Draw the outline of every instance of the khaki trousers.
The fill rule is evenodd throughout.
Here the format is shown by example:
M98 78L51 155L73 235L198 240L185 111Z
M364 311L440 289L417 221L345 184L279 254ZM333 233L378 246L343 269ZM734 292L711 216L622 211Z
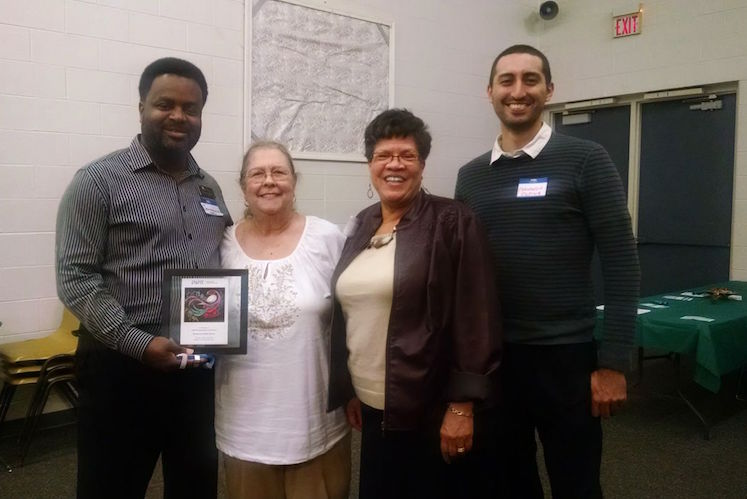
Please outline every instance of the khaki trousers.
M271 465L237 459L224 454L227 496L231 499L347 499L349 493L351 469L351 435L349 433L325 453L306 462L290 465Z

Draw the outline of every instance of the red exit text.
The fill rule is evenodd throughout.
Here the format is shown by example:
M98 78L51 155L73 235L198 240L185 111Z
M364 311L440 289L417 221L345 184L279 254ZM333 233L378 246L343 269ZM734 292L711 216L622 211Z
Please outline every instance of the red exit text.
M637 12L635 13L618 16L613 19L613 31L614 37L621 37L640 34L641 30L641 12Z

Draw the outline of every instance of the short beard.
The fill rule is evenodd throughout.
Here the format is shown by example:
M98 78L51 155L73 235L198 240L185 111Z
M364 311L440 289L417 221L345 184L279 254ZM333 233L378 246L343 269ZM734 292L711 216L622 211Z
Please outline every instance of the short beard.
M531 129L536 125L538 120L542 121L541 120L541 114L538 119L534 120L518 122L501 122L502 129L507 129L513 132L521 133L527 131Z
M188 135L187 140L183 147L177 145L170 147L164 142L164 136L161 134L155 134L141 134L141 141L150 155L165 160L177 160L186 157L196 144L199 139L199 136L193 141L191 136Z

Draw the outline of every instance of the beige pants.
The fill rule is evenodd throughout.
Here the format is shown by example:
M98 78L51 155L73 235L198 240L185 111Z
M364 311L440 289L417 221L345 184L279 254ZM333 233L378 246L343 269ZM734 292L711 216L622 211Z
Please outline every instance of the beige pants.
M292 465L270 465L237 459L224 454L227 494L230 499L244 499L248 498L265 499L347 499L349 493L351 469L351 436L349 432L346 436L325 453L309 461Z

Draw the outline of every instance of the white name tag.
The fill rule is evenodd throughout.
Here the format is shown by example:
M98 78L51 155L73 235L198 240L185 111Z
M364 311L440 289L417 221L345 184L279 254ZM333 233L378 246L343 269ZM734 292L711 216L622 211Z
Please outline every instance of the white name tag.
M524 178L520 179L517 191L517 198L521 198L544 197L546 194L548 184L548 180L547 176L542 178Z
M207 215L214 216L224 216L220 209L220 208L215 200L210 198L202 197L201 200L201 205L204 211Z

